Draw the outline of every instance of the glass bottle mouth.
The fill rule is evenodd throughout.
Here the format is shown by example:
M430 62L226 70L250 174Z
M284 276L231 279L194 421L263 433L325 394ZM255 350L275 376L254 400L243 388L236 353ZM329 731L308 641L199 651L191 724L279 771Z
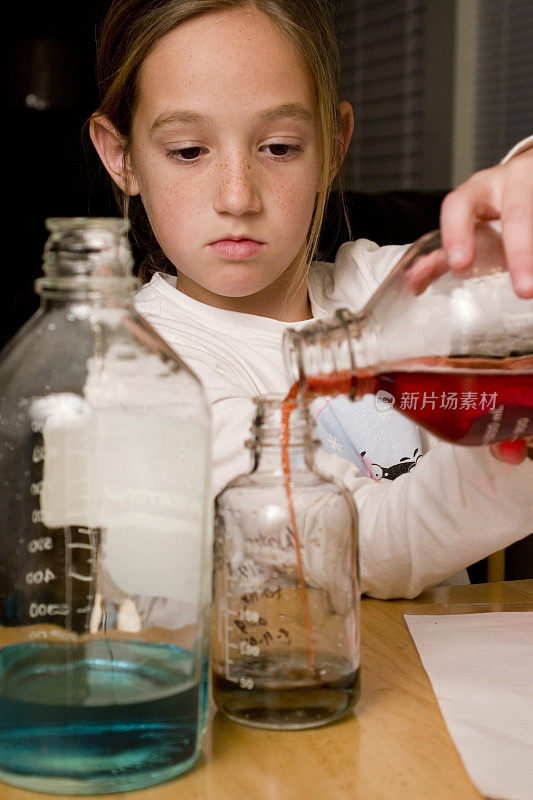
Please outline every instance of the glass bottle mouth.
M299 445L318 444L313 437L314 423L307 399L286 399L284 395L269 394L257 396L254 400L256 410L251 428L251 438L245 442L247 448L253 449L266 445L274 445L278 446L285 441L289 445Z
M65 218L58 217L46 219L46 226L50 233L44 249L43 264L44 278L38 279L37 289L58 288L58 283L73 282L79 283L86 279L107 281L120 279L138 283L131 276L133 261L127 237L129 226L128 220L117 218L99 218L81 217Z

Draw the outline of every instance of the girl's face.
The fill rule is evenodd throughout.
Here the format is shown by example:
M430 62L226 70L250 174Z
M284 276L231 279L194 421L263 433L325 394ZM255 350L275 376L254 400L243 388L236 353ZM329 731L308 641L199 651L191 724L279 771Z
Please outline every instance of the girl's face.
M279 318L288 289L298 275L320 179L321 151L314 86L302 56L264 14L255 10L234 10L205 14L180 26L160 41L144 61L138 78L138 98L133 121L128 193L139 193L161 248L178 270L178 289L209 305ZM301 318L304 301L307 312L307 295L301 287L299 300L286 305L285 319Z

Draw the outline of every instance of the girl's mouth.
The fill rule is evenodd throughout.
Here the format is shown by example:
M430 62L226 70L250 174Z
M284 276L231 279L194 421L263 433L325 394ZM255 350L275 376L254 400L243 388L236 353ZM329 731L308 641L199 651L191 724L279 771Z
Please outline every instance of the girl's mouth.
M224 258L232 260L237 260L251 258L266 246L265 243L251 239L243 238L241 239L223 239L213 242L209 245L218 255Z

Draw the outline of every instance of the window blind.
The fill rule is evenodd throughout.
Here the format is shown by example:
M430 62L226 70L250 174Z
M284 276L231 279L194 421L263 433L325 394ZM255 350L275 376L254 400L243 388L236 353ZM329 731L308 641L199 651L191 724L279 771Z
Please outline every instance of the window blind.
M343 67L341 89L341 96L353 103L355 118L355 129L352 144L344 167L346 187L362 191L381 191L400 188L418 188L421 181L424 116L422 100L424 85L425 0L347 0L335 3L335 17Z
M518 141L533 132L533 0L480 0L479 13L479 39L476 74L477 94L475 130L475 169L481 169L497 162Z
M340 95L354 106L355 130L352 144L344 166L347 188L367 192L404 189L426 190L451 188L456 180L463 180L474 171L498 162L513 144L533 132L533 0L335 0L333 5L343 69Z

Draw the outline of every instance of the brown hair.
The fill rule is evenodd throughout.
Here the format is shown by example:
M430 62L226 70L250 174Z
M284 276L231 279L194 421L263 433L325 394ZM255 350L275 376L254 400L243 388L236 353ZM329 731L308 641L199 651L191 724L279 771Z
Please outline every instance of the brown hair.
M137 100L137 76L144 59L157 42L185 21L209 12L239 8L256 9L266 14L288 37L303 55L316 87L319 125L322 141L322 176L309 233L304 263L305 268L315 254L329 191L331 168L340 163L342 156L339 135L338 90L340 68L337 44L326 0L114 0L105 16L101 29L97 54L97 76L101 100L97 113L106 116L126 142L126 153L131 137L132 122ZM145 281L155 271L173 272L174 268L161 250L152 231L139 196L129 198L114 185L115 195L124 214L129 216L135 241L141 255L140 276Z

